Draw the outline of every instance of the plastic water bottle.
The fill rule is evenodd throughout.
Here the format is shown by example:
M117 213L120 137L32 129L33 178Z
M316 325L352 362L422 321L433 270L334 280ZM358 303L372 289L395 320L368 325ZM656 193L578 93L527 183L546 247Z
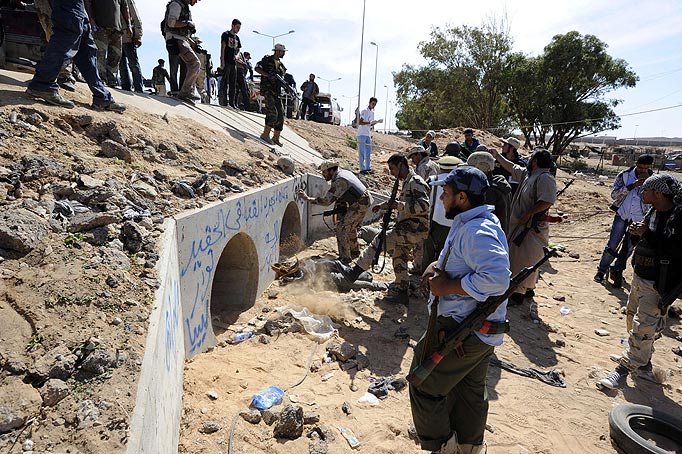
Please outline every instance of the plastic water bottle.
M259 393L252 396L252 401L251 406L261 410L267 409L282 402L284 394L283 390L275 386L271 386L263 391Z
M239 333L234 335L232 339L232 343L235 344L242 342L254 336L256 334L253 332L246 332L242 333Z

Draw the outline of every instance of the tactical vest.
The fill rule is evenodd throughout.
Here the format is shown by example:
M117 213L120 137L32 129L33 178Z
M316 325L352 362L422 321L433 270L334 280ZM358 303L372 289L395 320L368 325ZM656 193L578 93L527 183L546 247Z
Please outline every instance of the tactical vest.
M192 20L191 10L188 4L181 0L172 0L167 3L165 16L162 22L161 27L164 33L168 32L179 35L188 36L192 33L189 27L171 27L167 25L167 18L170 5L174 2L177 2L182 7L181 12L177 20L183 22L187 22Z
M340 200L349 204L350 205L357 202L367 190L363 183L358 179L356 175L349 171L344 169L339 169L337 172L336 178L346 181L349 186L348 190L340 197Z

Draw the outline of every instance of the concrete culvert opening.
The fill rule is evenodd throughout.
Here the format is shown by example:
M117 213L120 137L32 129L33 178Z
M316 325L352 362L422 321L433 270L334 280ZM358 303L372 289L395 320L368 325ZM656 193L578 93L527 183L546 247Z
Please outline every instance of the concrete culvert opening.
M214 332L218 335L225 331L226 327L235 322L240 314L254 305L257 295L259 276L258 256L255 244L246 233L237 233L226 245L221 255L217 265L212 284L210 309Z
M301 225L299 209L295 202L289 202L283 216L281 225L279 245L280 249L280 260L291 257L302 249L301 230Z

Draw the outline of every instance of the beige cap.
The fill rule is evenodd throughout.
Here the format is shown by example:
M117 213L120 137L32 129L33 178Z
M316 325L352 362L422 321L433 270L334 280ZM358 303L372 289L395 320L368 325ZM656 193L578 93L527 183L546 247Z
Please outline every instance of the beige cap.
M428 136L432 136L430 137L435 138L436 136L436 135L435 131L431 130L430 130L425 134Z
M460 159L454 156L444 156L439 158L437 162L441 170L451 170L463 163Z
M505 139L501 139L502 142L511 145L514 149L519 149L521 145L521 143L517 138L513 137L509 137Z
M332 160L325 160L327 161L323 161L320 165L320 170L322 171L327 170L334 167L338 167L339 165L336 161Z
M273 51L285 51L287 50L285 46L285 45L279 43L274 45Z

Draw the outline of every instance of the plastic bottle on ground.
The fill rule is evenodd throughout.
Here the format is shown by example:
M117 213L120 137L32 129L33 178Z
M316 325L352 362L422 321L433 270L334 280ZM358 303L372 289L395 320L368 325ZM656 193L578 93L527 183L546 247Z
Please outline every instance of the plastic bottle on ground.
M275 386L270 386L270 387L252 396L252 401L251 405L257 409L264 410L269 408L282 402L284 394L283 390Z

